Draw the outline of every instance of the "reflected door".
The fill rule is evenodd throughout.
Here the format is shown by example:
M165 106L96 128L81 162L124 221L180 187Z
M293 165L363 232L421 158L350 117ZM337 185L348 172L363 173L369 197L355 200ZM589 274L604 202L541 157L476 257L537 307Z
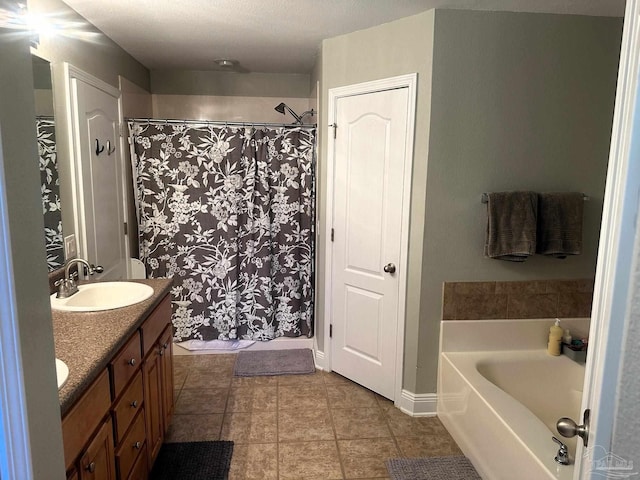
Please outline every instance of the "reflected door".
M336 102L336 121L334 199L333 225L334 231L332 278L332 318L331 369L390 399L394 398L398 320L399 291L398 268L400 262L403 186L406 152L408 104L408 88L389 90L338 98Z
M80 153L80 158L76 159L77 177L80 201L78 216L79 254L91 263L103 266L105 271L98 278L114 280L127 278L127 255L126 246L122 164L119 145L119 117L118 98L79 79L72 80L77 108L76 128L77 136L77 149Z

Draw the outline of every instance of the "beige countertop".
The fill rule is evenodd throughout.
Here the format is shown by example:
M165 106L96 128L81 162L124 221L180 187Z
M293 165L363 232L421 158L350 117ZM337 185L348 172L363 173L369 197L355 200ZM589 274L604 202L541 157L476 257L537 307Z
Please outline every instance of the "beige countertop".
M107 366L112 358L170 290L172 283L171 279L134 280L149 285L154 289L154 294L147 300L127 307L103 311L78 313L52 310L52 315L56 357L65 362L69 369L69 376L65 384L59 391L59 397L62 416L66 413L83 392Z

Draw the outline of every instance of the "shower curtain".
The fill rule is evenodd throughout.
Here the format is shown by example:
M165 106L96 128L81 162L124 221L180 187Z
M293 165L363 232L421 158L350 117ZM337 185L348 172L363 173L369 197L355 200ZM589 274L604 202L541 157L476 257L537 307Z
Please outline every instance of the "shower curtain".
M211 124L131 121L129 127L139 225L140 255L150 278L173 277L174 285L172 290L174 337L178 342L189 339L210 340L248 339L267 340L282 336L313 336L314 178L315 130L299 127L260 128Z
M64 266L64 250L63 245L62 222L57 161L55 130L54 118L50 116L37 116L36 121L36 127L41 185L42 202L44 221L45 242L48 270L51 271Z

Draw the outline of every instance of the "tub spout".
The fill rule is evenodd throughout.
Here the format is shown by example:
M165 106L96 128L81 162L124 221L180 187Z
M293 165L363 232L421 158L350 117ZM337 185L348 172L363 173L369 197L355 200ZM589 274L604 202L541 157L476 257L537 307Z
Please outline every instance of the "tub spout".
M559 445L559 449L557 454L554 459L558 463L562 465L569 465L570 461L567 447L565 444L555 437L551 439Z

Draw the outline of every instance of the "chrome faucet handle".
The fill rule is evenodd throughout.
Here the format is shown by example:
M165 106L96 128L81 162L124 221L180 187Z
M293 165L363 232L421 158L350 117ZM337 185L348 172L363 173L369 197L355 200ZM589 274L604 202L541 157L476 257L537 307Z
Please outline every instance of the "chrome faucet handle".
M92 275L95 273L102 273L104 270L103 266L91 264L91 270L88 274Z
M101 273L105 270L104 269L103 267L99 265L89 264L88 268L85 264L84 269L85 276L86 275L93 275L96 273Z
M553 458L556 462L562 465L570 465L570 460L567 446L562 442L554 436L552 436L552 440L559 445L559 449L557 455Z

